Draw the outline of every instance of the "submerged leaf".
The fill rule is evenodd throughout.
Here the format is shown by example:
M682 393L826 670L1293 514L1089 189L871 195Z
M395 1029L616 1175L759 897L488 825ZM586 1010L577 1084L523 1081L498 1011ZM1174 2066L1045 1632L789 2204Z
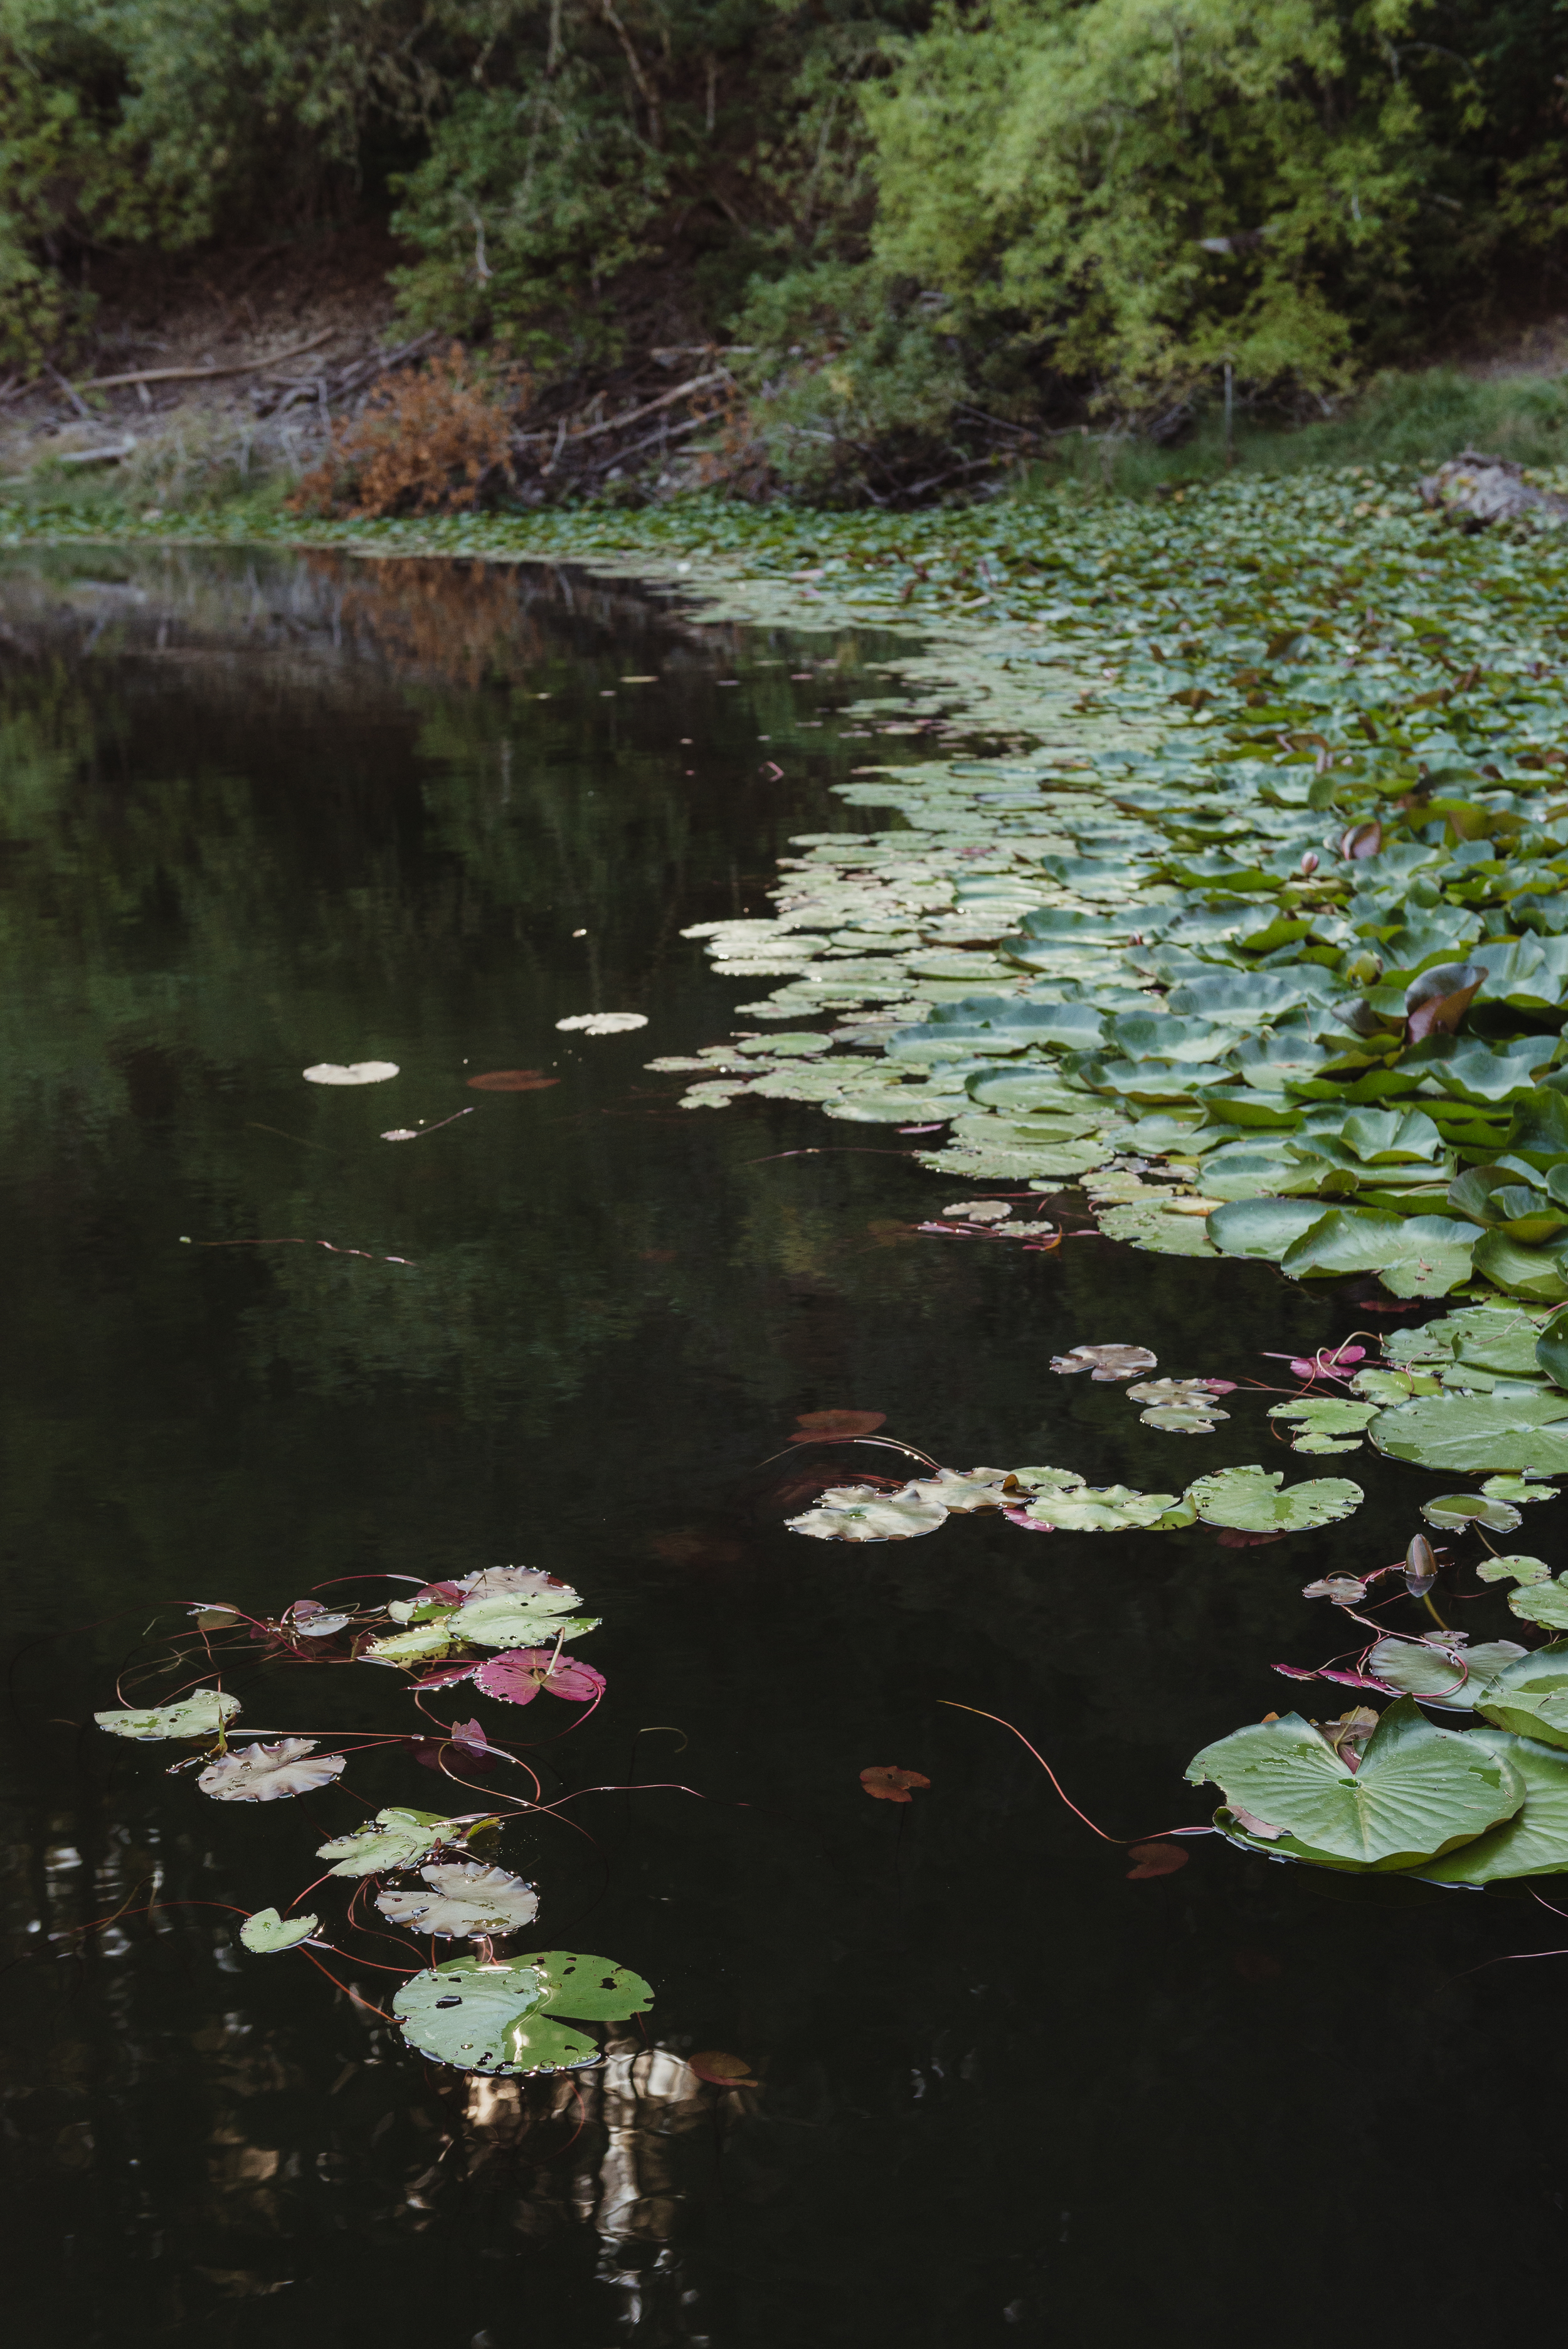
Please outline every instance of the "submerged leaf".
M241 1712L241 1700L216 1690L200 1689L170 1706L149 1709L119 1708L95 1713L94 1721L111 1734L141 1742L214 1736Z
M752 2075L751 2068L744 2060L721 2051L702 2051L689 2055L686 2060L692 2071L705 2083L726 2090L758 2087L759 2084Z
M860 1774L861 1781L866 1792L874 1797L900 1804L909 1804L913 1798L912 1790L929 1788L930 1779L920 1773L893 1765L879 1765L862 1769Z
M871 1435L886 1422L886 1413L844 1409L832 1409L797 1414L799 1433L789 1439L793 1443L805 1443L830 1437L854 1437Z
M1358 1769L1354 1772L1317 1730L1295 1713L1243 1729L1205 1749L1190 1764L1186 1775L1192 1784L1212 1780L1222 1786L1233 1820L1238 1801L1284 1831L1271 1847L1311 1864L1356 1870L1384 1871L1408 1868L1465 1844L1518 1811L1525 1796L1522 1778L1505 1759L1456 1732L1439 1729L1425 1720L1413 1698L1402 1697L1383 1714ZM1215 1823L1240 1841L1225 1811L1220 1811Z
M319 1931L320 1920L313 1913L284 1920L275 1908L268 1908L253 1913L242 1921L240 1930L241 1941L247 1950L259 1954L278 1953L296 1946Z
M1130 1881L1164 1877L1175 1873L1188 1863L1191 1854L1185 1847L1171 1842L1138 1842L1128 1847L1128 1856L1136 1863L1127 1873Z
M203 1793L220 1801L269 1802L309 1793L335 1780L346 1765L344 1754L317 1755L315 1739L289 1737L270 1744L260 1743L215 1759L201 1773L197 1783Z
M472 1861L425 1866L420 1871L425 1890L387 1889L377 1896L377 1908L391 1920L419 1933L451 1936L511 1934L533 1920L539 1906L536 1889L503 1868Z
M550 1088L561 1081L536 1070L496 1070L474 1075L464 1081L469 1088L491 1092L523 1092Z

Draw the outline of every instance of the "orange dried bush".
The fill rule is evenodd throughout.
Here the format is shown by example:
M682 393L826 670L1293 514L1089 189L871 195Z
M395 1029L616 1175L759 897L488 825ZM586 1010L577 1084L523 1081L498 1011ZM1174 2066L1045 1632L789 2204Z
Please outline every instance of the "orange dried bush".
M334 423L326 454L301 481L287 502L291 511L370 517L472 508L486 477L498 470L509 476L509 420L490 389L471 376L462 347L454 343L445 358L432 358L418 372L404 375L356 417Z

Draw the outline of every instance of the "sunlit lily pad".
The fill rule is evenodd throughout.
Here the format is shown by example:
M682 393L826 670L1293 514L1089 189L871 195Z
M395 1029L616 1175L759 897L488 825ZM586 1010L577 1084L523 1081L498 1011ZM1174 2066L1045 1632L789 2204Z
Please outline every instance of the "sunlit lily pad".
M1144 1493L1119 1485L1101 1487L1082 1486L1069 1491L1045 1491L1037 1494L1017 1516L1033 1523L1067 1531L1092 1532L1162 1529L1161 1521L1180 1507L1179 1496L1171 1493Z
M1384 1411L1370 1430L1372 1443L1382 1452L1418 1465L1460 1475L1532 1470L1549 1475L1568 1475L1568 1394L1551 1391L1426 1397Z
M406 1807L395 1806L382 1809L367 1824L319 1847L316 1856L337 1863L327 1872L335 1877L363 1877L409 1868L428 1858L438 1847L460 1845L468 1833L468 1823Z
M315 1914L293 1917L284 1920L275 1908L268 1908L253 1913L242 1921L240 1930L241 1943L254 1954L278 1953L295 1947L319 1931L320 1920Z
M538 1645L549 1640L577 1638L596 1628L601 1619L572 1616L567 1610L578 1602L578 1593L563 1587L552 1591L484 1591L467 1600L449 1621L450 1637L465 1643L497 1649Z
M1561 1577L1522 1585L1508 1595L1510 1610L1522 1619L1555 1631L1568 1631L1568 1584Z
M565 2027L560 2017L619 2020L645 2011L652 2002L652 1992L641 1978L605 1961L552 1951L542 1959L486 1963L478 1957L463 1957L412 1978L394 1994L393 2010L409 2044L429 2058L468 2072L502 2075L578 2068L599 2061L600 2049L594 2041Z
M141 1742L214 1736L241 1712L240 1699L216 1690L200 1689L173 1705L152 1709L118 1708L94 1713L95 1722L111 1734Z
M1402 1870L1465 1845L1520 1810L1526 1792L1523 1778L1503 1756L1427 1721L1414 1699L1404 1696L1385 1711L1356 1771L1303 1717L1293 1713L1246 1727L1204 1749L1187 1768L1189 1782L1219 1784L1232 1812L1240 1807L1270 1830L1262 1847L1313 1864L1358 1871ZM1215 1821L1234 1841L1258 1841L1256 1831L1235 1826L1222 1809Z
M287 1737L270 1744L259 1742L216 1758L202 1770L197 1781L201 1790L213 1799L228 1802L269 1802L310 1793L334 1782L346 1765L344 1754L318 1754L315 1739Z
M338 1087L356 1087L382 1082L398 1076L399 1065L387 1061L367 1061L351 1064L317 1063L302 1071L305 1081L321 1085Z
M416 1932L447 1936L500 1936L516 1931L533 1920L539 1906L536 1889L504 1869L471 1861L423 1866L421 1889L387 1889L377 1896L377 1908L392 1921Z
M1254 1464L1224 1469L1196 1480L1188 1493L1202 1521L1235 1529L1255 1531L1294 1531L1310 1529L1349 1516L1365 1498L1362 1488L1348 1479L1334 1477L1313 1479L1283 1489L1284 1474Z
M917 1497L904 1498L902 1491L887 1495L869 1486L841 1486L824 1491L816 1507L785 1521L789 1530L817 1539L863 1542L907 1539L933 1533L945 1521L948 1512L944 1505Z

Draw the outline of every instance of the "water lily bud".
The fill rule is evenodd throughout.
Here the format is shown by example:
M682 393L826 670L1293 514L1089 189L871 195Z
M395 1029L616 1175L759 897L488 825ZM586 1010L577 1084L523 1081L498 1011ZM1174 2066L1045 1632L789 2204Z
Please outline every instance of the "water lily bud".
M1304 876L1310 876L1318 869L1319 860L1315 854L1309 851L1301 858L1298 869Z
M1423 1598L1432 1587L1437 1578L1437 1562L1431 1547L1424 1536L1417 1535L1411 1541L1407 1549L1404 1572L1407 1589L1412 1597Z

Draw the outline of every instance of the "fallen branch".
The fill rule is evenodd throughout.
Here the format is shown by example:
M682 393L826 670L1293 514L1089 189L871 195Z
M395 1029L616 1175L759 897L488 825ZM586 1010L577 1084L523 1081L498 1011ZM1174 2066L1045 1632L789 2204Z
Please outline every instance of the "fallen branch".
M306 341L268 358L203 367L168 367L133 371L87 380L79 388L105 388L167 381L206 379L247 372L261 373L315 349L340 330L330 326ZM57 375L57 379L64 385L66 379Z
M566 446L624 428L704 388L733 379L728 370L721 367L693 379L632 410L566 436Z

